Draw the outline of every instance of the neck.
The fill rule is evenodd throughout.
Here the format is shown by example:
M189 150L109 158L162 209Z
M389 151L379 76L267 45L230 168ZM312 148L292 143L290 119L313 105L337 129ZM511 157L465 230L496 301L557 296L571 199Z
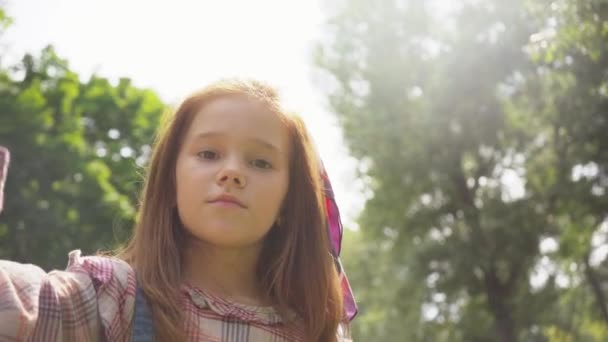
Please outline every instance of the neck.
M251 305L266 305L267 301L259 287L259 282L256 273L257 263L261 248L261 244L244 247L232 248L220 247L192 238L184 253L183 278L189 284L239 303Z

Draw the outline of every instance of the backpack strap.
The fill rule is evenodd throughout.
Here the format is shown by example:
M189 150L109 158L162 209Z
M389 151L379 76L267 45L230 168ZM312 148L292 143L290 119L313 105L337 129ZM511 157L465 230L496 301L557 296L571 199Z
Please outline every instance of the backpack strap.
M146 296L140 286L136 286L136 292L133 327L132 332L132 342L152 342L154 339L154 326L152 316Z

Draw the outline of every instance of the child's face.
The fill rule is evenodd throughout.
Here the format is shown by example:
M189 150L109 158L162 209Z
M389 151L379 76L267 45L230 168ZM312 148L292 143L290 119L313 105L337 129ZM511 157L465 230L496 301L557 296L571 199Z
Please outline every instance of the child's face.
M197 113L184 139L176 164L177 206L182 223L194 237L206 243L224 247L242 247L260 243L277 218L282 202L287 192L289 179L289 139L286 129L280 119L257 102L243 98L227 97L211 101Z

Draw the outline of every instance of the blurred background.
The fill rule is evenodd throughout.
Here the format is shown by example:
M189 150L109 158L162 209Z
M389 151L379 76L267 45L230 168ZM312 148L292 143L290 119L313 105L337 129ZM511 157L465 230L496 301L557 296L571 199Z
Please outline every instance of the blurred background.
M128 236L133 223L146 162L160 116L192 91L225 76L257 77L278 86L289 107L301 113L310 128L334 184L345 225L342 257L361 310L353 325L354 341L538 341L549 342L608 341L608 28L608 0L467 0L167 1L69 1L17 0L0 2L0 143L12 151L4 211L0 219L0 258L38 264L48 270L65 267L67 251L80 247L86 254L115 247Z

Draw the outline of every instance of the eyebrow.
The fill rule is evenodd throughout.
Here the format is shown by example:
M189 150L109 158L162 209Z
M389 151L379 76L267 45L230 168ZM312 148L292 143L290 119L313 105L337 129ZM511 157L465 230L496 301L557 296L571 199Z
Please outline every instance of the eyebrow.
M280 153L281 149L269 142L263 139L255 137L248 137L247 140L255 143L267 149ZM193 140L196 140L221 137L226 135L225 133L217 132L202 132L195 135Z

